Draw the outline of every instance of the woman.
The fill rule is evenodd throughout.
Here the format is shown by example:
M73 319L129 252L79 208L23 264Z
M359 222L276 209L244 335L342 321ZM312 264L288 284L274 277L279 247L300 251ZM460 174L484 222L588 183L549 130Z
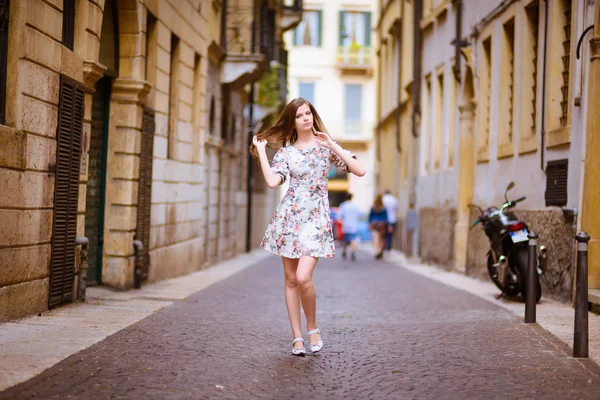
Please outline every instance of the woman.
M323 344L316 321L316 297L312 279L313 272L320 257L334 257L335 250L329 211L327 184L329 170L333 164L341 170L360 176L365 175L365 170L350 152L343 150L327 133L320 117L312 105L304 99L298 98L288 103L273 126L253 137L253 143L250 150L253 155L259 158L262 172L268 187L274 188L289 179L289 188L269 222L261 247L282 257L285 279L285 299L290 323L293 335L292 354L302 356L306 354L301 328L300 300L304 310L311 350L316 353L322 349ZM279 148L270 167L266 152L266 146Z
M384 237L388 223L388 218L386 209L383 204L382 195L378 194L375 199L369 215L369 227L372 232L373 241L373 245L376 251L375 259L380 259L383 257L384 241Z

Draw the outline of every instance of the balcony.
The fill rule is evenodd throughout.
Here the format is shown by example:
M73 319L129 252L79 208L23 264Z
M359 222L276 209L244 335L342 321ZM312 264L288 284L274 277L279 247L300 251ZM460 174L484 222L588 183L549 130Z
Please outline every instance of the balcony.
M283 33L284 32L293 29L299 24L302 19L303 5L303 0L281 0L281 9L282 13L279 21L279 25Z
M221 71L221 83L230 85L235 89L258 80L268 68L269 62L273 57L275 38L275 10L268 8L265 4L255 12L252 0L229 0L227 5L222 47L225 52L223 67Z
M373 49L369 46L364 46L353 45L349 46L338 46L336 56L336 66L343 74L358 75L372 76L374 67L373 66Z

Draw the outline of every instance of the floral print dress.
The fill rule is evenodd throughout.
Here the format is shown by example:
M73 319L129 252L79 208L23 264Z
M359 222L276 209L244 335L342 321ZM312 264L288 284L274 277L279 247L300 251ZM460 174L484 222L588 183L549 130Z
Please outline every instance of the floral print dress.
M271 167L274 172L282 176L282 183L289 178L289 188L271 218L261 245L265 249L275 254L289 258L298 258L306 256L331 258L335 256L335 248L331 224L327 185L329 172L333 164L342 171L349 172L346 164L338 155L326 148L320 146L304 149L299 149L291 145L280 148L273 159ZM357 157L350 153L353 158Z

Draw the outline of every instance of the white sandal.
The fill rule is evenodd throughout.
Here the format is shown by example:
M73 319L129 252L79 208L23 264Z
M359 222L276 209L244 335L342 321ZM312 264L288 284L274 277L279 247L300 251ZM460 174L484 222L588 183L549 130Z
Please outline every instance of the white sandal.
M322 340L321 340L316 343L313 344L312 342L309 343L311 351L314 353L318 352L322 349L324 344ZM316 329L309 331L308 334L309 338L312 335L317 334L321 334L320 328L316 328Z
M306 354L306 350L304 346L302 348L298 349L292 347L292 354L298 356L305 356ZM294 338L293 341L292 345L294 346L296 342L302 342L304 345L304 339L301 337L296 337L298 338Z

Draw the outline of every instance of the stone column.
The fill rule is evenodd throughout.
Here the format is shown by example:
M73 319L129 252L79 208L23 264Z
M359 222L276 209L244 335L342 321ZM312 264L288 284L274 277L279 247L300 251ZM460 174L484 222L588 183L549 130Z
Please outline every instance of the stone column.
M594 37L590 40L590 62L588 83L587 106L586 151L584 167L584 180L582 206L581 223L582 230L588 233L591 237L588 247L589 255L589 289L595 289L600 288L600 212L600 192L598 188L600 184L600 98L600 90L600 3L597 2L595 8L596 12L594 33Z
M455 255L455 269L466 273L467 250L468 234L470 225L468 204L472 201L473 191L475 166L474 151L474 114L475 106L471 101L466 105L459 107L460 113L460 127L459 168L458 202L457 207L457 221L455 227L454 241Z
M139 176L139 159L142 118L142 104L151 87L150 82L122 78L114 79L111 96L106 187L106 203L103 268L102 273L102 280L104 284L122 289L133 287L134 255L133 240L137 222L137 188Z

